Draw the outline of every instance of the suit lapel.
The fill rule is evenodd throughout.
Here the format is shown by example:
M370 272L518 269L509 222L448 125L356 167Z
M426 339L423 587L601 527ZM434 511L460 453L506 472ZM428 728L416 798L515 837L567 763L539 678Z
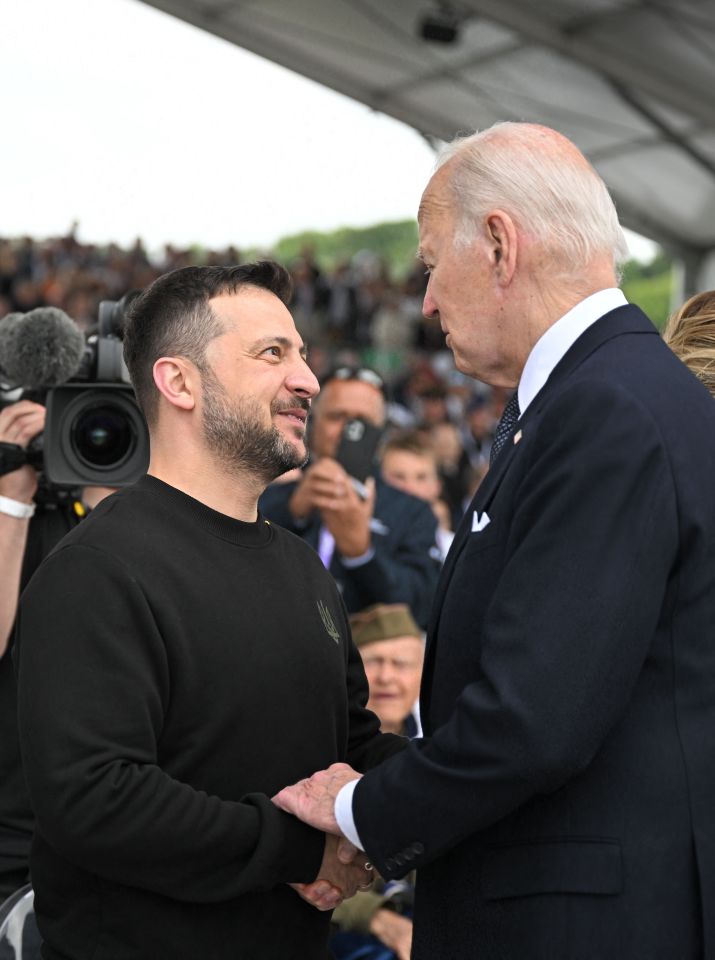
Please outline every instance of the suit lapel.
M490 468L461 521L441 573L436 590L428 631L421 695L421 708L426 721L428 716L431 669L435 654L440 617L445 597L458 559L471 534L474 512L483 513L490 505L515 456L518 446L512 439L503 448ZM545 384L520 419L515 437L521 431L527 431L530 424L549 397L588 356L606 341L623 334L659 334L641 309L629 304L610 311L590 326L573 344L555 367Z
M509 467L513 461L517 445L511 440L506 443L493 463L460 522L440 575L435 594L427 636L421 695L422 711L427 715L429 695L429 686L424 680L431 675L431 666L436 646L436 637L443 604L452 575L458 559L472 533L472 525L475 512L481 514L491 502Z
M457 560L472 532L472 525L474 512L482 513L490 503L512 461L516 445L510 440L503 448L486 475L458 526L454 539L442 569L436 592L429 629L430 637L436 630L443 600Z

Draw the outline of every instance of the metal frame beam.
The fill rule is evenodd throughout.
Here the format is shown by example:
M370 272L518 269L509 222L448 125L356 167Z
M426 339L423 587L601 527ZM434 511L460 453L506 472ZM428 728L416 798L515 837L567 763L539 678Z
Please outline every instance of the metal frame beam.
M632 86L666 104L700 120L705 123L715 125L715 102L709 89L704 89L681 73L674 76L663 62L650 59L645 51L639 51L636 45L629 46L627 56L616 48L612 42L589 35L586 28L574 32L559 27L544 16L541 8L528 0L462 0L462 7L502 25L535 42L555 50L626 86ZM632 12L631 8L624 6L623 15Z

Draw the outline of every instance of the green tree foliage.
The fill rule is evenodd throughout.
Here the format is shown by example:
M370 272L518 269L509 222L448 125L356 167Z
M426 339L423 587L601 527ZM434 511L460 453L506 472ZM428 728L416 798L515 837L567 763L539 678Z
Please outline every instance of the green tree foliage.
M395 222L388 222L366 227L343 227L329 232L307 231L282 238L274 245L273 254L282 262L288 264L302 254L306 248L311 248L320 266L331 271L340 261L349 260L359 251L368 250L378 255L386 264L393 275L402 276L413 267L418 243L417 223L412 220Z
M671 310L673 291L672 261L663 251L659 251L652 260L646 263L631 259L624 265L622 288L627 299L641 307L659 329L663 329Z

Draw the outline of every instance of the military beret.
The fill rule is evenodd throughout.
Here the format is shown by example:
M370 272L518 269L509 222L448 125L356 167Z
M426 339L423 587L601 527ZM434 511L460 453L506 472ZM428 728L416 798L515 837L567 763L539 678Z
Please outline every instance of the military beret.
M423 638L423 633L416 623L409 608L406 604L376 604L350 616L350 622L353 640L358 647L374 642L405 637Z

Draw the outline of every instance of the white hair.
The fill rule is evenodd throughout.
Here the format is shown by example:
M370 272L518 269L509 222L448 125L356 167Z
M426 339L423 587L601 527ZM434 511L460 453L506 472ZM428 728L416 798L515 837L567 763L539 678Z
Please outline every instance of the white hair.
M598 255L612 256L614 270L628 258L628 249L613 202L602 179L573 144L556 132L533 124L505 122L469 136L456 138L441 152L436 165L437 169L454 160L451 185L457 208L456 245L469 245L483 230L482 219L492 209L502 209L512 217L521 229L551 255L566 265L566 274L575 275Z

